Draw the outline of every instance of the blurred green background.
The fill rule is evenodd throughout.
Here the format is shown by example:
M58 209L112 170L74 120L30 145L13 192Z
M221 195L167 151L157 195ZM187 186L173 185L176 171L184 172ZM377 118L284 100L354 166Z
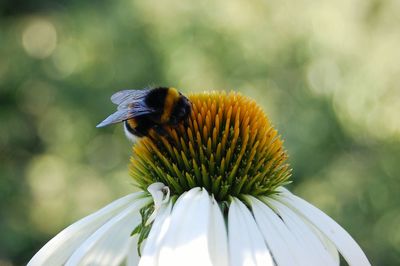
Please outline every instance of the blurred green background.
M41 246L65 226L117 198L133 191L127 168L131 148L120 126L96 129L95 125L116 109L108 99L112 93L123 88L142 88L149 85L174 86L185 92L215 89L234 89L256 99L263 107L284 138L294 172L291 189L335 218L362 246L373 265L400 265L400 117L400 0L278 1L149 1L3 0L0 6L0 265L24 265Z

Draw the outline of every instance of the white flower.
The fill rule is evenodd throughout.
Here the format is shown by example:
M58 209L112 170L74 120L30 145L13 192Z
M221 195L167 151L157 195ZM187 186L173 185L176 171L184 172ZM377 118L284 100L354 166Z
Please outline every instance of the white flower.
M297 266L335 266L340 264L339 252L350 266L366 266L370 264L361 249L348 233L324 213L282 187L289 182L291 170L286 161L287 156L277 132L272 126L260 107L253 101L239 94L214 92L190 96L193 110L187 124L171 128L166 136L155 135L140 139L133 147L131 162L131 174L137 188L150 193L139 192L122 198L67 228L46 244L29 262L29 266L122 265L158 266L183 265L249 266L256 265Z
M360 248L350 235L328 216L310 204L280 186L278 194L267 197L242 196L242 200L231 196L227 213L223 214L217 201L204 189L196 187L184 193L174 202L169 197L169 189L162 184L157 183L149 188L155 204L154 220L151 230L143 247L142 256L138 257L136 236L131 236L131 232L141 221L139 210L151 202L151 197L140 192L129 195L114 202L95 213L79 221L65 229L46 244L29 262L28 266L45 265L138 265L142 266L159 265L233 265L271 265L286 266L339 265L339 251L349 265L361 266L370 264Z

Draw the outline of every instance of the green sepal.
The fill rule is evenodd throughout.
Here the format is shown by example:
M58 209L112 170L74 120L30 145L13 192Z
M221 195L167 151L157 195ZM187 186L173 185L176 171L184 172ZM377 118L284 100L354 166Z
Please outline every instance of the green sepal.
M136 226L131 233L131 236L138 234L138 240L137 251L139 256L141 256L141 246L143 242L147 238L152 227L153 222L149 223L151 224L146 225L149 218L154 211L154 203L151 203L140 209L141 221L141 223Z

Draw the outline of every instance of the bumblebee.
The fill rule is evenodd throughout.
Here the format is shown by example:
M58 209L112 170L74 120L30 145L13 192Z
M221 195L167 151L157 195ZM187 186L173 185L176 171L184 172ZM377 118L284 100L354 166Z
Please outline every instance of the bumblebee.
M124 90L117 92L111 96L111 101L118 106L117 111L96 126L103 127L112 124L123 122L126 135L129 139L133 140L134 136L139 137L148 136L151 129L154 129L158 134L165 135L164 125L175 126L182 122L187 123L192 109L191 102L182 94L174 88L160 87L156 88L141 90Z

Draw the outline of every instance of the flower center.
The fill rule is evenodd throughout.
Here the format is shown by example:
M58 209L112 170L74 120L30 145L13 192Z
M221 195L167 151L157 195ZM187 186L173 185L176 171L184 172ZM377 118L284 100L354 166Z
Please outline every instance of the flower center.
M244 193L255 196L273 194L277 187L287 183L291 174L291 170L286 162L287 155L282 146L282 142L261 108L252 100L238 93L212 92L193 94L188 97L192 103L192 112L187 125L181 124L176 127L166 127L167 135L161 136L153 132L147 137L141 139L134 145L130 168L132 176L137 186L146 191L148 186L156 182L162 182L170 188L172 195L179 195L194 187L203 187L212 194L218 201L224 201L230 196L239 196Z

